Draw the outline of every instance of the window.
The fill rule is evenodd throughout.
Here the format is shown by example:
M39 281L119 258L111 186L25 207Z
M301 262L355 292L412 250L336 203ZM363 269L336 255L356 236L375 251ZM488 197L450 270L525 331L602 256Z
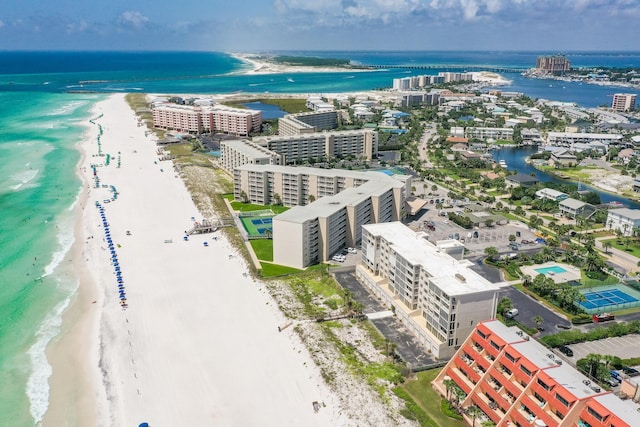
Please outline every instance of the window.
M590 407L588 407L587 410L587 412L599 421L602 421L604 417L603 417Z
M557 393L556 394L556 399L565 406L567 407L571 404L567 400Z
M491 340L490 342L491 346L495 348L496 350L500 350L500 346L498 344Z
M482 332L483 331L477 330L477 334L483 338L484 339L486 339L486 335Z
M505 356L509 361L514 362L515 362L515 358L507 352L506 351Z
M531 376L531 371L527 369L524 365L521 365L520 368L526 375Z
M548 391L550 390L550 386L543 382L542 380L538 379L537 378L537 383L544 389Z

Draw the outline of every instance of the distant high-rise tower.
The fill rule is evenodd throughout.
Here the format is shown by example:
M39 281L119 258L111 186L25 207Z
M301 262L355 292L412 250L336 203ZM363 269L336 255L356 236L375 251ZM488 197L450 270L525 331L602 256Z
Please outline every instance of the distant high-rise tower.
M637 96L636 94L628 94L618 93L613 96L612 106L612 110L621 112L630 111L634 109Z
M566 72L570 70L570 61L563 55L557 55L553 56L538 56L536 64L536 68L541 71L550 74L558 75L562 75Z

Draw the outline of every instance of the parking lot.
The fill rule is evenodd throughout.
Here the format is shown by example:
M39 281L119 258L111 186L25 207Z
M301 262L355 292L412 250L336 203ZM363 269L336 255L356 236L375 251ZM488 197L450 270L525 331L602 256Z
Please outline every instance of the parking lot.
M401 358L411 367L416 367L428 365L437 362L416 339L414 335L406 329L396 316L389 316L370 320L385 338L396 345L396 351ZM364 313L369 314L386 311L390 308L380 303L377 298L370 293L364 286L357 281L353 272L343 272L334 274L336 279L344 289L349 290L357 301L364 305Z
M446 215L450 212L460 212L463 208L457 207L439 210L435 209L433 205L428 205L426 210L414 218L408 224L412 229L426 232L429 236L429 241L434 243L439 240L457 238L463 243L471 255L482 255L487 247L494 247L501 253L511 253L520 250L538 250L543 246L539 243L535 243L536 237L528 226L518 221L513 221L507 224L475 228L471 230L462 228L448 219ZM512 247L509 238L512 234L516 237L517 244L523 241L533 242L526 244L521 244L517 250Z
M571 328L571 323L566 319L527 295L512 287L500 288L499 294L499 298L506 297L512 300L513 305L519 312L515 319L526 326L532 328L536 328L536 324L533 319L536 316L541 316L543 320L542 326L546 329L538 334L541 336L552 334Z
M624 359L640 357L640 335L627 335L620 337L613 337L595 341L573 344L568 346L573 352L573 357L563 356L574 364L579 360L592 353L595 354L617 356Z

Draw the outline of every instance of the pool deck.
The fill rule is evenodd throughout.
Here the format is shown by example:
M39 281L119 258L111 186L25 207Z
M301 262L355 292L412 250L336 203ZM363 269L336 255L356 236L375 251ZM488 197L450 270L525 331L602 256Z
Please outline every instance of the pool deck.
M558 273L550 272L545 274L545 276L552 279L557 284L573 281L579 281L581 278L581 273L579 268L564 263L548 262L547 263L521 267L521 271L526 275L529 275L532 279L541 274L535 270L539 269L557 266L563 268L566 272Z

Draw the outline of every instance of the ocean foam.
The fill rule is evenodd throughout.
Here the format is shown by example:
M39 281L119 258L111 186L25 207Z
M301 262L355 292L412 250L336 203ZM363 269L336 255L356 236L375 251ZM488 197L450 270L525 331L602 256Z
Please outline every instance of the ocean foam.
M10 180L17 183L8 187L14 191L18 190L26 184L35 179L39 172L36 168L32 170L25 170L17 173L11 176Z
M53 253L51 261L44 269L44 273L41 277L43 278L53 274L57 266L63 261L65 256L71 248L75 240L73 230L71 218L69 218L69 224L61 224L59 227L60 231L57 237L60 249ZM76 198L72 206L79 200Z
M33 370L27 381L26 393L30 404L30 412L36 426L40 424L49 406L49 389L48 380L52 373L52 368L47 359L45 351L48 344L55 336L59 334L62 321L62 314L70 303L71 297L67 297L64 301L57 305L54 309L44 320L36 333L37 339L36 341L27 352L30 358Z

